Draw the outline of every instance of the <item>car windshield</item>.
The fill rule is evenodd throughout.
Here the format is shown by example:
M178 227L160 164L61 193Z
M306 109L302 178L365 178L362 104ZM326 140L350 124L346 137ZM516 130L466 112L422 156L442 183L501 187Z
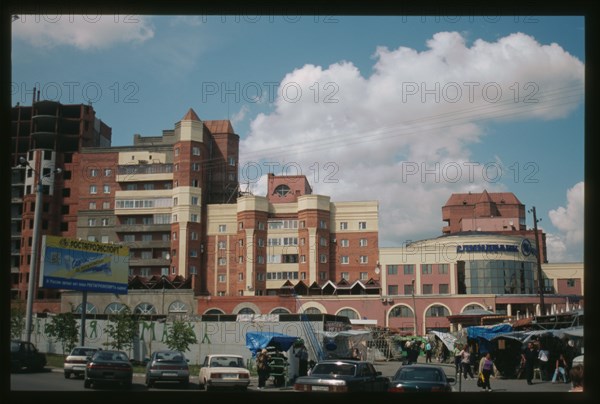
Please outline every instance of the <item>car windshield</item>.
M72 356L92 356L97 350L98 349L82 348L74 348L72 352L71 353Z
M322 364L317 364L311 372L311 375L319 374L320 375L346 375L348 376L355 375L356 371L356 364L340 363L320 363Z
M217 357L213 357L210 362L210 367L244 367L243 359L242 358L226 356L221 356Z
M128 360L127 356L123 353L117 352L99 352L94 356L94 360L107 361L128 361Z
M443 381L443 377L440 371L436 369L423 369L414 368L410 369L401 369L397 374L394 380L416 381L423 381L434 382Z
M158 354L157 352L155 359L158 361L181 362L185 360L182 354L178 352L160 352Z

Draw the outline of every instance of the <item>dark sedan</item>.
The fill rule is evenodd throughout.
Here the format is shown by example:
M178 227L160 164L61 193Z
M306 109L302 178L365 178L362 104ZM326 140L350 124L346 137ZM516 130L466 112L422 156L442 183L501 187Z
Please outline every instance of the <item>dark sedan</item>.
M39 352L34 344L26 341L12 340L10 345L11 365L11 371L20 371L24 368L30 371L39 371L43 369L47 363L46 356L44 353Z
M325 360L317 363L311 371L310 375L298 377L294 384L294 390L304 392L356 392L360 391L375 392L384 392L388 389L389 379L376 370L372 363L364 361L339 359L341 360Z
M434 365L415 364L400 367L391 380L388 390L390 392L451 392L452 388L451 384L455 382L454 378L447 377L442 367Z
M126 388L130 388L133 380L133 369L129 359L125 352L113 350L102 350L96 352L87 363L84 378L84 387L89 389L92 385L108 383L113 384L118 384Z
M189 370L188 361L182 352L170 350L162 350L153 353L146 367L145 384L146 382L147 387L151 387L158 382L176 382L184 386L189 385Z

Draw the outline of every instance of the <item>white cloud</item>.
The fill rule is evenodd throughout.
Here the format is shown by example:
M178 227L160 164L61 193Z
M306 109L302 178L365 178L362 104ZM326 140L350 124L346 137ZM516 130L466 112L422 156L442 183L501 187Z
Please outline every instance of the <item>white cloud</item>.
M37 47L52 47L62 45L73 46L82 50L107 47L116 43L143 42L154 36L154 29L148 17L129 15L66 15L20 15L19 19L12 24L13 36L26 41Z
M561 233L557 235L553 235L556 243L562 243L568 251L573 247L577 247L576 250L582 251L581 247L584 239L584 182L579 182L567 191L567 203L566 207L561 206L548 212L548 215L552 223ZM568 255L561 257L561 260L582 260L581 256ZM560 261L553 257L552 261ZM559 249L558 254L563 250ZM552 250L549 249L549 255Z
M286 165L299 167L308 178L315 193L331 195L333 201L354 200L380 200L381 245L398 245L405 240L439 235L444 224L441 218L441 208L452 193L471 190L506 191L502 184L491 181L483 166L488 162L475 162L469 147L487 135L485 123L521 119L553 119L565 116L582 101L584 69L583 63L556 45L541 45L531 37L520 33L507 36L493 43L477 40L468 48L461 34L441 31L427 42L429 49L422 52L403 47L396 49L379 48L375 50L373 73L365 78L350 61L341 61L326 67L306 65L287 74L282 81L271 113L258 115L251 123L249 136L241 141L241 157L247 161L262 165L264 175L268 171L264 162L279 162L279 170ZM539 102L523 102L526 95Z

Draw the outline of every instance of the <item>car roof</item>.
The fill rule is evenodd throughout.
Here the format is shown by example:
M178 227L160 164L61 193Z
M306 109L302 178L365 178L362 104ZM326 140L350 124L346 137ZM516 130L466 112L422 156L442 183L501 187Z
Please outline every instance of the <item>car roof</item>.
M206 356L209 357L214 357L225 356L230 357L243 358L243 356L242 355L234 354L222 353L220 354L210 354Z

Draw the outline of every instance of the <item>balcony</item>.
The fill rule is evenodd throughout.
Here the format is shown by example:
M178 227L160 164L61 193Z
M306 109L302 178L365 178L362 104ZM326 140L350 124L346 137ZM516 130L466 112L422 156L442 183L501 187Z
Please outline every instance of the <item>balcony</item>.
M170 239L166 241L162 240L154 240L150 241L144 241L126 242L122 243L130 249L130 250L135 249L144 249L155 248L170 249L171 243Z
M145 225L139 224L134 225L119 225L115 226L115 231L119 233L145 232L170 232L171 228L171 224L149 224Z
M147 259L137 258L129 258L129 267L149 267L153 266L168 267L170 266L170 262L168 259L158 258Z

